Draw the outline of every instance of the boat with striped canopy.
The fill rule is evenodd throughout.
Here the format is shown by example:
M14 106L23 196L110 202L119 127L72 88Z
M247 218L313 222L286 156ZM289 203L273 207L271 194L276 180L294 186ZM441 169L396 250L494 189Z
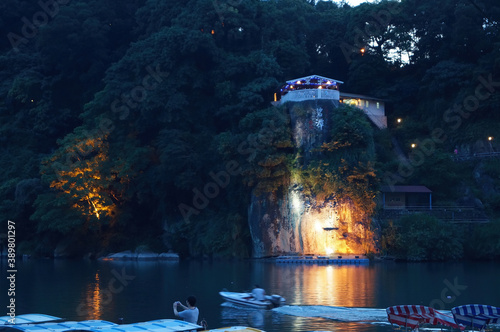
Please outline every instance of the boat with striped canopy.
M417 329L420 325L425 324L448 326L456 329L463 330L464 327L456 323L453 317L442 313L430 307L419 305L400 305L388 307L386 310L389 322L406 328Z
M451 311L456 322L463 325L467 327L477 328L483 330L487 325L492 324L500 324L500 308L487 305L469 304L452 308Z

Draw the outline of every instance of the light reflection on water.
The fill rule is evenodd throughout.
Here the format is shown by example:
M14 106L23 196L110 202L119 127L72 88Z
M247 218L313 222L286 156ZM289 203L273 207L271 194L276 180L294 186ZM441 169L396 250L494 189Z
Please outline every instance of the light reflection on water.
M81 307L82 311L85 315L85 319L89 319L96 320L101 319L103 310L103 295L101 289L101 284L99 278L99 271L97 271L95 275L95 281L92 283L88 283L85 291L82 297L84 300Z
M374 322L373 315L389 306L404 304L417 304L426 305L439 298L449 283L460 285L460 294L445 304L447 310L456 305L478 303L500 306L500 288L496 286L500 276L500 265L493 263L430 263L416 264L394 263L371 264L366 266L352 265L290 265L259 261L202 261L182 262L178 263L129 261L125 262L28 260L19 262L16 283L17 314L34 313L44 313L72 320L101 319L117 322L122 316L127 323L164 318L173 318L172 303L177 300L183 301L190 293L197 296L201 319L206 319L210 328L235 325L253 326L269 332L278 331L302 332L307 331L329 331L386 332L393 330L386 322ZM290 311L247 309L227 306L217 292L226 288L231 291L249 290L255 283L261 284L268 293L280 294L286 298ZM5 278L5 261L1 267L1 279ZM344 319L341 310L345 310L351 321ZM124 276L128 278L125 283L120 283ZM372 307L374 311L362 311Z
M293 290L287 298L287 304L296 305L314 305L372 307L375 305L374 299L375 295L375 279L373 276L373 270L367 266L353 265L336 266L332 265L327 266L321 265L292 265L284 264L276 267L279 271L279 275L284 279L276 284L280 286L285 283L290 284L289 278L293 278Z

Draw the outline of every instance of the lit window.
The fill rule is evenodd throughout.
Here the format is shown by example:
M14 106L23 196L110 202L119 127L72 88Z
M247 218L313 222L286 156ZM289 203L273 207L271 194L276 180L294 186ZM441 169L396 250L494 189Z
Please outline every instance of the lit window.
M380 108L380 104L378 101L376 104L376 108L379 109Z
M365 102L365 106L368 107L369 107L369 102L367 99Z

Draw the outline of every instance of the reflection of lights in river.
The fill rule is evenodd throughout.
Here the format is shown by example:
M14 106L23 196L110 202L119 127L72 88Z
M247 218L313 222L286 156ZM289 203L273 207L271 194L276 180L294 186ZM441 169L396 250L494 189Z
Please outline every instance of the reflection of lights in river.
M95 277L95 281L88 284L87 285L83 300L81 302L77 308L77 314L80 316L85 316L86 319L96 320L101 318L103 310L102 306L103 304L103 293L101 289L100 282L100 276L98 272L96 272Z
M95 278L96 280L94 285L92 301L92 306L94 310L92 311L92 315L93 315L92 319L99 319L101 316L102 312L102 308L101 304L102 298L100 284L99 279L99 275L100 274L96 273Z
M283 269L286 270L290 269L287 278L294 278L298 291L293 293L293 297L287 298L287 305L304 305L338 306L349 307L357 306L364 307L371 307L375 306L374 300L375 294L375 277L372 270L369 266L351 265L316 265L290 266L286 265ZM279 271L282 275L286 271Z

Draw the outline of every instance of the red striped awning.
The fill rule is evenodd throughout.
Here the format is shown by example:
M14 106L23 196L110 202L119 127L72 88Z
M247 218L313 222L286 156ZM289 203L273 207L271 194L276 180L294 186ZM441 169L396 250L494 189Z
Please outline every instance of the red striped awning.
M458 325L455 321L453 317L439 312L436 310L430 307L418 305L400 305L386 308L389 322L400 326L409 327L413 329L417 328L421 324L443 325L462 330L465 328L461 325Z

